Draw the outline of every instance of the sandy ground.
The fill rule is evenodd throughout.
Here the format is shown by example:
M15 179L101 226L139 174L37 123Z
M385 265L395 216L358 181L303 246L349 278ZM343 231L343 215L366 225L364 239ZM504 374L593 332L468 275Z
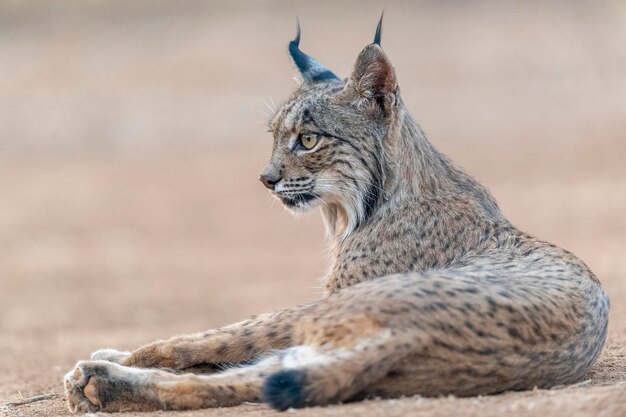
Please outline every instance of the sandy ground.
M303 46L344 76L360 48L368 41L381 6L375 2L308 3L266 2L152 2L51 2L3 2L0 11L0 161L0 416L67 416L62 397L17 407L6 406L20 397L62 392L61 378L77 360L102 347L129 349L158 338L220 326L254 314L316 299L327 262L319 213L293 218L268 196L256 179L270 151L270 139L260 121L269 95L278 101L294 86L284 48L293 31L293 15L299 14L305 26ZM403 96L436 145L491 188L508 217L522 229L567 248L585 260L602 281L612 300L608 344L586 382L574 387L462 399L455 398L379 400L292 412L304 416L625 416L626 412L626 143L626 47L626 8L623 3L535 3L519 8L513 3L458 5L388 3L384 45L398 69ZM275 414L264 405L248 405L227 409L141 415L186 416L267 416Z

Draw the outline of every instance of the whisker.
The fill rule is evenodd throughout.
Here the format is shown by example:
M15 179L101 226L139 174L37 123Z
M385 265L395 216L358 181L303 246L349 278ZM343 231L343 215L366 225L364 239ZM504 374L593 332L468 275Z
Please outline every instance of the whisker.
M267 118L271 118L272 116L263 110L259 109L258 108L258 112L259 112L267 117Z
M275 113L275 110L267 102L264 97L263 102L268 109L269 109L270 113L269 115L268 113L268 117L273 117Z

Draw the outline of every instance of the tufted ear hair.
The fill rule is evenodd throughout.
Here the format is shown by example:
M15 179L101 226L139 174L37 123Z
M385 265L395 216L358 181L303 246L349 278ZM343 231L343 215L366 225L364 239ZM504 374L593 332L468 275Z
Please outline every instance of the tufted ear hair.
M296 38L289 43L288 49L294 63L302 77L304 83L314 83L332 80L340 80L335 74L313 58L302 52L299 47L301 32L299 20L297 22L297 31Z
M354 66L352 73L347 82L342 93L348 99L359 104L374 104L381 108L385 113L398 103L399 93L395 71L390 61L380 46L382 29L382 15L376 31L373 43L365 47L359 55Z

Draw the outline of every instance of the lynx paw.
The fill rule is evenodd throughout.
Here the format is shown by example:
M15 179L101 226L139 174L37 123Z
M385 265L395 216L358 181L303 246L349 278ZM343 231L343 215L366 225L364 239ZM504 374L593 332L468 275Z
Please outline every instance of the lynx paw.
M133 368L102 360L95 361L81 361L76 364L75 368L66 375L64 381L68 407L71 412L92 412L103 411L108 412L131 411L150 411L160 409L160 405L158 395L152 382L156 382L160 377L159 371Z
M91 354L91 360L94 361L98 360L107 361L123 365L127 359L131 357L131 353L127 351L120 351L113 349L109 348L105 348L96 351Z
M66 374L64 379L65 391L68 407L71 413L84 412L95 412L102 409L102 405L99 399L98 386L98 378L105 377L109 374L106 368L107 362L92 362L82 361L77 363L74 369Z

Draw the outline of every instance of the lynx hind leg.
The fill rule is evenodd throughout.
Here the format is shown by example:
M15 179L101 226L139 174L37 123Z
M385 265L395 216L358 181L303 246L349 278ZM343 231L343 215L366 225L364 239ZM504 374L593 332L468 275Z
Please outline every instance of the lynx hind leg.
M266 376L280 369L281 357L277 354L268 357L252 365L231 369L214 375L176 374L168 371L152 369L133 368L106 361L81 361L65 378L65 389L68 407L71 412L99 412L182 410L228 406L236 405L248 401L260 401L263 381Z
M263 386L263 400L275 409L282 410L342 402L350 399L362 392L365 387L379 380L389 373L395 366L411 353L418 339L405 334L400 335L396 330L382 327L365 317L357 316L340 322L329 321L328 323L335 323L307 330L308 335L312 337L307 344L287 349L282 360L282 369L267 378Z

